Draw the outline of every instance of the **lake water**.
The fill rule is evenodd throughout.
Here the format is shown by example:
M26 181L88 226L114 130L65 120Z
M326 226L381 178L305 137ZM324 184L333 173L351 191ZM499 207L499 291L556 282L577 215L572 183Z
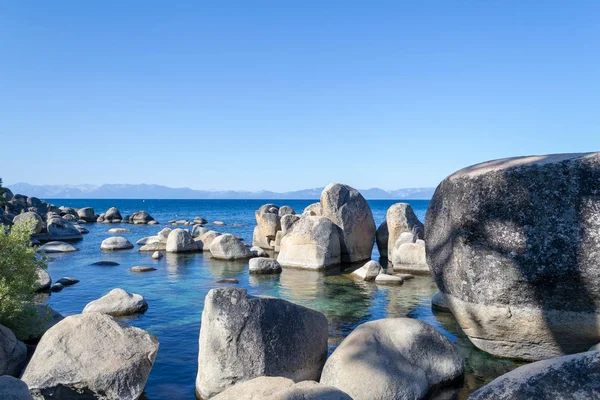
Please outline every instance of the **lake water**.
M77 278L81 282L49 297L47 303L64 315L79 314L87 303L102 296L115 287L143 295L150 306L144 315L126 318L127 322L148 331L157 337L160 343L159 351L145 390L146 399L194 399L194 385L197 366L198 338L204 299L210 289L221 286L217 281L228 278L240 280L236 286L246 288L250 294L279 297L323 312L329 320L330 352L357 326L367 321L389 317L410 317L429 323L455 343L467 360L465 381L458 398L464 398L475 389L519 365L512 361L494 358L474 348L460 330L451 314L431 311L430 298L437 290L430 277L423 276L407 281L400 287L385 287L349 279L347 270L336 268L325 273L285 268L279 276L249 276L247 262L227 262L210 259L210 253L170 254L159 260L153 260L150 253L139 253L136 249L113 252L100 252L100 242L110 236L108 229L120 226L132 232L122 235L134 243L142 237L154 235L174 219L192 219L198 215L210 221L208 228L241 236L250 244L255 223L254 212L263 204L271 202L280 205L290 205L299 213L313 200L110 200L50 199L51 204L79 207L91 206L99 214L114 206L124 215L143 209L161 223L156 225L103 224L97 223L84 225L91 232L75 244L79 252L50 256L48 271L54 281L65 276ZM369 201L377 226L384 220L386 211L395 201ZM424 221L428 201L409 201L420 220ZM147 273L131 273L128 268L136 265L153 266L158 270ZM93 266L89 264L102 260L119 262L119 266ZM212 226L211 221L224 221L228 226ZM375 246L372 258L378 259L379 255Z

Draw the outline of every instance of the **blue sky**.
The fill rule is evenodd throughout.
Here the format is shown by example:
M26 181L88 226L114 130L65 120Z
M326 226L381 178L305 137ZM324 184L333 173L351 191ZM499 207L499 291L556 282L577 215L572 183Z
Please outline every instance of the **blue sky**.
M8 184L22 181L35 184L90 183L152 183L201 189L290 190L321 186L336 180L359 188L378 187L386 189L433 186L458 168L491 159L516 155L600 151L600 2L594 1L221 1L216 2L94 1L0 1L0 176Z

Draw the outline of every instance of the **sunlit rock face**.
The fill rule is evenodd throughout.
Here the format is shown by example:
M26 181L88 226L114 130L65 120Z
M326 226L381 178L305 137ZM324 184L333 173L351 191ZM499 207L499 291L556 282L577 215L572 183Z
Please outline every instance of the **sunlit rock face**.
M600 153L522 157L492 161L463 169L448 177L439 185L429 206L425 223L427 258L433 277L462 328L476 346L485 351L500 356L536 360L584 351L600 339Z

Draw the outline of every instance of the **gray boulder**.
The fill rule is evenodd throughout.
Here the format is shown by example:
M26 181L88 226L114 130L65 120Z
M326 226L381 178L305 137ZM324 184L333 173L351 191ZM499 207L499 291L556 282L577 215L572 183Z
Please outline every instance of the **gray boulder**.
M341 228L342 233L341 242L341 256L342 262L356 262L370 259L375 241L376 228L370 207L362 195L356 190L347 185L339 184L329 184L322 192L320 201L323 212L323 216L329 219Z
M49 240L54 241L71 241L80 240L83 238L81 233L79 231L73 224L61 217L50 217L47 222L47 228Z
M148 224L152 221L154 221L154 218L146 212L144 211L139 211L134 213L130 216L129 223L134 224Z
M76 223L79 222L79 217L71 214L67 214L62 217L62 218L67 221L72 223Z
M57 280L56 283L59 283L63 285L64 286L70 286L75 284L79 282L79 280L74 278L68 277L64 277Z
M26 363L27 355L27 349L24 343L18 340L10 329L0 324L0 375L19 376Z
M279 208L278 213L279 216L282 217L286 215L295 215L296 213L292 207L288 206L283 206Z
M209 231L202 234L194 240L197 242L199 249L201 249L204 251L210 251L210 246L215 238L221 235L220 233L212 230L209 230Z
M73 226L82 234L88 234L89 232L89 230L82 226L78 224L74 224Z
M229 388L211 399L216 400L238 400L242 399L247 400L352 400L348 395L338 389L331 387L312 381L305 381L297 383L288 378L263 376L243 382Z
M532 363L518 368L497 378L487 385L473 393L468 400L524 400L528 399L547 400L596 399L600 398L600 352L593 351L570 355Z
M120 222L122 221L122 217L120 212L116 207L112 207L108 209L104 215L103 220L103 222Z
M159 231L157 235L158 241L166 243L170 234L173 230L170 228L166 227Z
M453 383L462 377L464 370L464 360L454 345L434 328L423 322L408 318L388 318L365 323L356 328L337 348L328 359L323 370L320 383L335 387L347 393L355 400L423 399L434 389Z
M263 249L257 246L254 246L250 248L251 253L252 252L255 257L259 257L268 258L269 256L269 254Z
M281 273L282 269L280 265L276 260L269 258L261 257L256 258L249 259L249 273L254 274L274 274Z
M117 237L111 237L103 240L101 244L100 249L104 251L113 251L131 249L135 246L125 238L116 236Z
M294 223L298 221L301 217L297 215L292 214L288 214L281 217L281 238L287 234L291 229ZM277 239L277 234L276 237Z
M198 246L192 237L189 231L182 229L178 228L173 230L169 233L167 241L165 250L168 252L178 253L183 252L191 252L198 251Z
M96 221L98 217L95 212L93 208L89 207L85 207L78 210L77 213L78 217L83 220L87 222L94 222Z
M32 233L37 234L41 233L44 229L44 224L41 217L37 213L33 212L24 212L14 217L13 224L26 223L30 223L32 226Z
M246 290L228 287L210 290L205 300L199 342L198 373L196 381L196 393L203 398L209 398L238 383L262 376L278 376L291 379L296 382L318 379L327 355L328 323L326 318L323 314L281 299L248 297Z
M289 232L285 235L281 241L281 247L277 259L282 266L312 269L323 269L341 263L341 256L339 228L327 218L314 216L306 216L301 218L293 224Z
M166 238L163 240L160 239L158 235L154 236L151 236L142 238L137 241L136 244L141 246L153 243L161 242L162 240L165 244L166 242ZM161 231L162 232L165 230Z
M52 281L50 276L46 270L39 268L38 267L37 273L37 277L35 286L35 290L38 291L43 291L49 289L51 285Z
M323 210L320 202L316 203L314 203L306 207L303 211L303 215L308 216L323 216Z
M148 308L148 305L146 301L141 295L127 292L120 288L115 288L102 297L87 304L81 313L87 313L98 312L116 317L121 316L133 315L145 312Z
M210 244L210 251L213 258L227 260L248 259L254 256L248 247L235 236L231 234L225 234L216 237Z
M9 188L3 187L0 192L0 197L6 201L7 202L13 199L14 196L12 192Z
M254 230L253 235L253 246L257 246L266 249L272 249L270 242L275 239L277 231L281 230L279 210L274 204L265 204L258 209L255 214L257 225Z
M600 342L600 299L598 265L600 250L600 202L598 195L600 176L600 153L521 157L492 161L463 169L446 178L438 187L428 208L425 228L428 263L437 286L444 295L454 316L473 344L482 350L498 356L531 360L543 359L587 350L591 345Z
M18 379L11 376L0 376L0 399L5 400L33 400L33 399L26 383Z
M392 260L392 255L391 251L394 247L401 233L406 232L412 232L418 236L418 238L423 239L424 235L424 226L422 222L418 220L410 204L406 203L395 203L387 211L386 218L388 233L388 258Z
M209 231L209 230L201 225L194 225L191 233L194 238L198 237L205 233Z
M158 348L158 343L155 337L143 330L122 324L107 315L99 313L87 313L68 317L47 331L40 341L22 377L34 394L48 397L66 397L74 392L89 391L94 395L108 400L137 400L141 395L155 359Z
M151 242L142 246L137 250L140 252L151 252L162 251L166 251L167 245L165 242Z
M78 250L78 249L68 243L64 242L57 241L53 241L45 244L39 247L38 250L39 252L48 253L57 253L74 252Z
M377 276L383 272L383 267L377 262L373 260L369 261L361 267L354 271L350 274L354 277L364 281L374 281Z
M193 221L194 224L204 225L208 223L208 221L204 218L196 216Z
M63 206L61 206L60 208L59 206L60 216L70 215L77 216L78 216L78 210L75 208Z

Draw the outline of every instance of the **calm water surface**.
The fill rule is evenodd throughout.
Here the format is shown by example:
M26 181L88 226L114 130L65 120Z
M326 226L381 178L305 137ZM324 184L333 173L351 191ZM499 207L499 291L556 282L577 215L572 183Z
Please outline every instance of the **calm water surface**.
M347 276L357 266L347 266L322 272L286 269L278 276L249 276L247 262L225 262L211 259L208 253L182 254L168 254L160 260L153 260L150 253L139 253L136 249L113 252L100 252L100 242L110 236L108 229L119 226L130 229L131 233L121 234L133 243L142 237L154 235L174 219L192 219L196 216L205 217L209 222L220 220L228 225L220 227L209 224L208 228L241 236L250 244L255 223L254 211L267 202L291 206L299 213L314 200L109 200L51 199L50 203L75 207L92 206L98 215L114 205L124 215L143 209L151 214L161 224L152 226L121 224L87 224L90 233L74 245L80 250L75 253L51 255L48 270L53 280L66 276L77 278L81 282L49 297L48 304L64 315L79 314L87 303L102 296L115 287L143 295L150 305L146 314L126 319L128 323L149 331L159 339L160 348L145 390L147 400L174 399L194 399L194 385L197 366L198 338L204 299L209 290L223 285L215 282L227 278L239 279L238 287L246 288L250 294L279 297L323 312L329 320L329 349L330 353L359 324L379 318L408 316L426 322L435 327L458 346L467 360L467 374L459 398L466 398L470 392L519 365L512 361L496 359L474 348L460 330L451 314L432 312L430 298L437 290L430 277L418 277L399 287L382 287L371 283L354 281ZM377 226L383 221L387 210L395 201L369 201ZM409 201L420 219L424 221L428 201ZM136 265L153 266L157 271L146 273L130 273L129 268ZM89 265L100 260L115 261L121 265L109 267ZM372 258L378 259L379 255L375 246Z

